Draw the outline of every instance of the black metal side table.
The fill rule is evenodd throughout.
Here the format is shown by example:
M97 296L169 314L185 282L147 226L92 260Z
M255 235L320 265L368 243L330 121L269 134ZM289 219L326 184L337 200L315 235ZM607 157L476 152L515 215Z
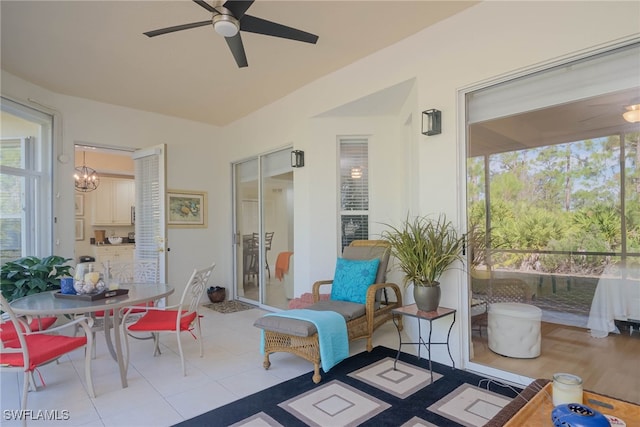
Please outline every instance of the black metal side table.
M455 368L455 363L450 351L449 342L450 334L455 321L456 310L444 307L440 307L435 311L428 312L422 311L417 308L416 303L392 310L393 316L393 321L398 331L399 339L399 346L397 355L393 365L396 370L396 365L400 354L402 345L418 345L418 358L420 358L421 345L427 349L428 355L429 368L431 375L431 383L433 383L433 374L431 356L431 345L446 345L449 356L452 362L452 367ZM418 319L418 342L403 342L401 332L396 319L396 315L413 317ZM446 342L431 342L432 332L432 321L445 317L453 314L453 319L448 331ZM426 320L429 324L429 332L427 342L422 337L421 328L421 324L420 320Z

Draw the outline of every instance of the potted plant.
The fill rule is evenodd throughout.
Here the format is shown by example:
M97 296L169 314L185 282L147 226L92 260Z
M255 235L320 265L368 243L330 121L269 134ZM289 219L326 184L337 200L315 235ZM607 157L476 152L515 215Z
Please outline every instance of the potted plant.
M72 266L64 264L72 259L53 255L41 259L34 256L28 256L12 261L7 262L0 267L0 285L3 295L10 301L24 296L42 292L60 289L60 279L63 277L69 277Z
M443 273L451 267L454 262L463 259L462 252L464 241L464 236L460 236L451 222L443 214L435 218L420 216L410 219L408 215L400 226L396 227L386 224L389 230L384 230L381 237L390 244L392 255L397 259L399 268L404 274L404 286L414 285L413 293L418 309L425 311L433 311L437 309L440 299L440 284L438 280Z

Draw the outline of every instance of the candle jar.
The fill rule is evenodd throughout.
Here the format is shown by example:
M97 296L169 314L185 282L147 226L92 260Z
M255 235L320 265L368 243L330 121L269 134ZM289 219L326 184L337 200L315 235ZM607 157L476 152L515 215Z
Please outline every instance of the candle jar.
M563 404L575 403L582 404L583 402L583 392L582 379L578 376L566 373L557 373L553 375L552 398L554 407Z

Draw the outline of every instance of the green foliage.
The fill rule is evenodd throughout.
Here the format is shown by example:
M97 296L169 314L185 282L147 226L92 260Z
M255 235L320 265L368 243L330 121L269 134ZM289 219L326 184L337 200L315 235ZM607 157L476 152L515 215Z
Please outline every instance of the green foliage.
M626 248L627 262L640 262L640 258L636 254L640 252L640 132L625 133L623 142L618 134L605 137L492 154L487 157L470 158L467 162L469 230L481 236L486 225L491 228L486 253L490 254L489 262L493 268L506 268L563 273L598 274L616 260L614 254ZM486 222L486 201L490 199L490 221ZM585 252L599 252L607 255L585 255ZM480 228L473 230L472 224L477 224Z
M619 212L614 207L600 204L588 208L582 209L574 214L573 219L574 226L583 232L599 236L608 246L607 250L613 250L619 246L620 242L620 225L621 221Z
M60 278L70 276L70 270L72 267L64 264L71 260L58 256L49 256L41 259L34 256L29 256L3 264L0 270L0 285L3 295L10 301L24 296L42 292L55 290L60 288Z
M390 229L383 231L381 237L390 244L392 253L399 262L400 268L405 275L404 282L405 286L412 282L416 286L437 286L439 277L450 267L454 261L462 260L461 252L464 242L464 237L459 235L451 222L447 220L445 215L441 215L436 219L424 217L416 217L410 220L408 215L399 227L384 224Z

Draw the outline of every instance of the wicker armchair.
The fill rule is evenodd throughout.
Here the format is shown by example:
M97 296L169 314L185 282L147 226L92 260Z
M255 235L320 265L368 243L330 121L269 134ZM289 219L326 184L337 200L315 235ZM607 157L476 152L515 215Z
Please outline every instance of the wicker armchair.
M386 322L393 319L392 310L402 306L402 297L399 286L393 283L385 283L387 268L390 253L387 243L379 241L355 241L343 251L343 258L354 260L366 260L376 258L381 260L374 285L369 286L367 290L365 304L343 301L335 301L321 298L321 288L330 286L334 280L323 280L314 283L313 288L314 303L306 308L313 310L329 310L339 312L345 319L349 341L366 338L368 351L373 350L372 339L374 331ZM317 383L321 380L320 371L320 354L317 330L311 322L301 320L281 318L276 316L264 316L256 321L253 325L264 330L264 349L265 359L263 365L266 370L270 367L269 354L277 352L289 352L314 363L313 381ZM390 288L396 297L390 299L386 292ZM398 321L398 328L402 331L402 318Z
M376 282L368 288L363 315L347 319L347 328L349 341L365 338L367 339L367 352L373 349L372 339L374 331L388 321L392 320L393 316L391 311L402 306L402 297L399 285L392 283L386 283L387 266L390 254L387 242L376 240L356 240L344 249L343 257L349 259L370 259L380 255L381 261ZM335 308L337 301L321 300L322 288L326 289L325 293L329 293L328 289L334 280L322 280L314 283L312 289L314 304L308 308L318 310L330 310ZM393 300L389 300L387 290L393 291L394 295ZM401 330L403 323L398 323ZM401 322L402 318L397 320Z

